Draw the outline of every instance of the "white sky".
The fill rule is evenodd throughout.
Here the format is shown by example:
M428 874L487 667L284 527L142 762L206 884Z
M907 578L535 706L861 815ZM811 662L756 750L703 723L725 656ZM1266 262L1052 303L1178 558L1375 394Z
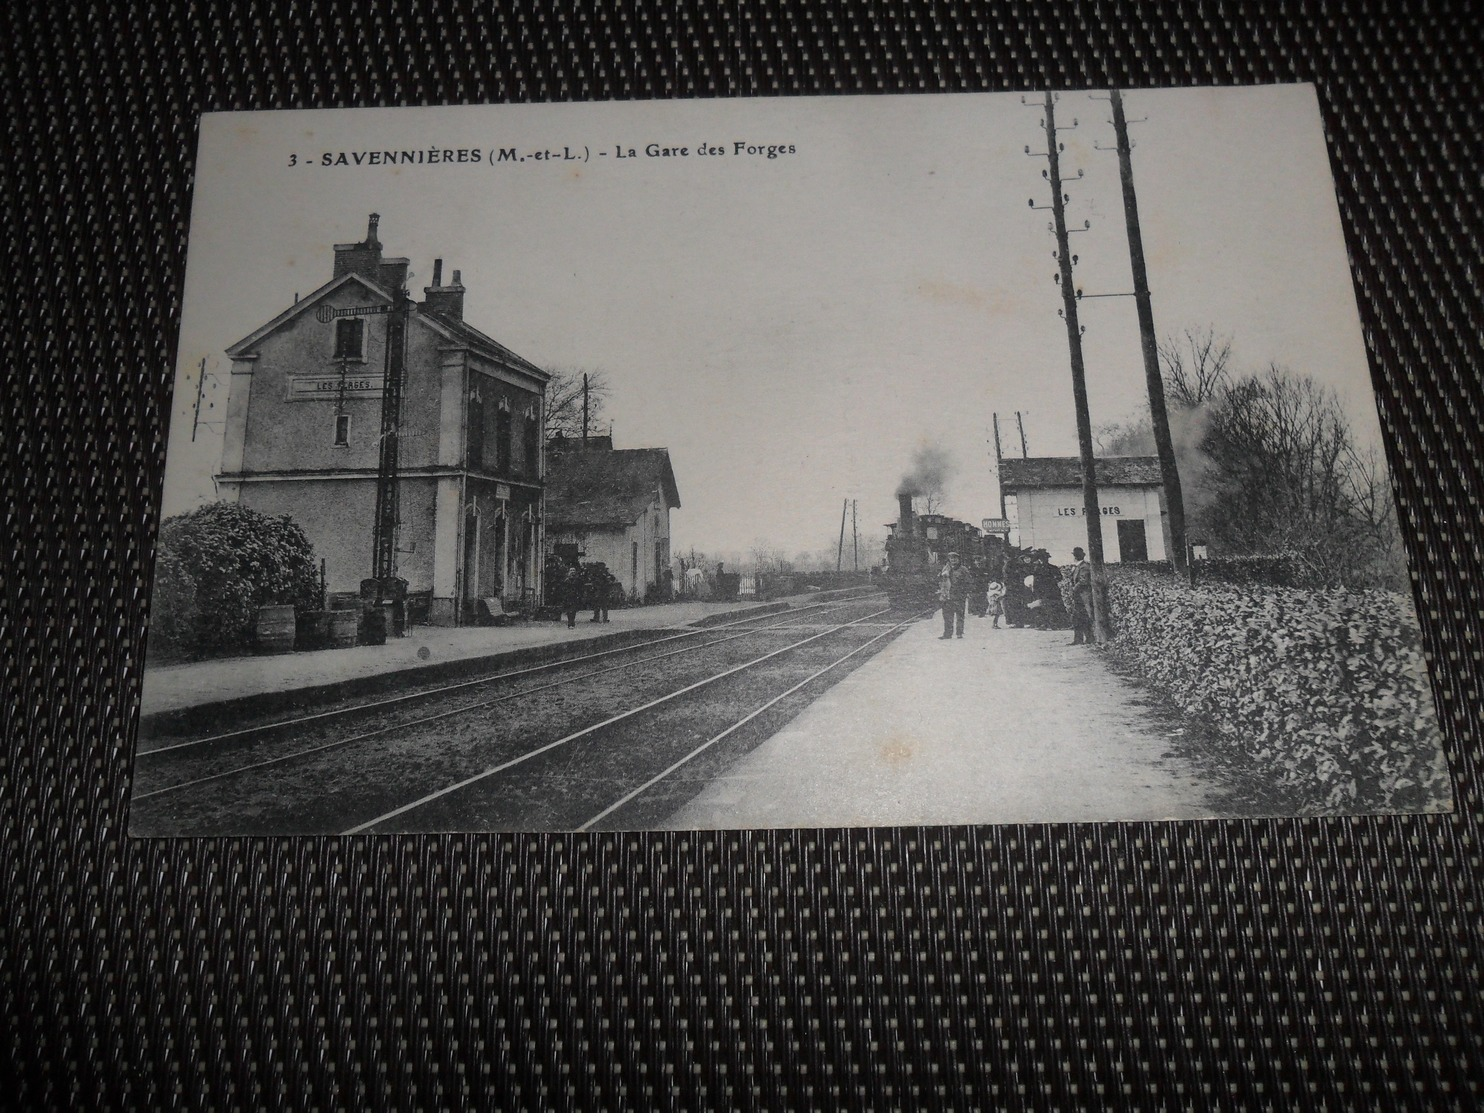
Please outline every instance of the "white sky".
M216 381L205 416L221 417L229 366L222 350L331 278L333 243L362 239L368 212L378 212L385 254L411 257L415 298L431 280L433 258L463 273L467 321L539 365L604 370L617 447L668 446L684 504L673 518L674 550L745 551L762 538L786 553L829 546L838 532L841 499L858 499L863 534L896 517L893 493L917 446L939 444L956 463L945 511L973 522L998 514L990 414L998 410L1006 453L1018 452L1013 412L1022 411L1031 455L1075 454L1076 435L1049 213L1027 208L1047 201L1042 152L1041 112L1014 95L974 94L212 114L203 120L163 513L168 516L210 499L220 453L220 424L191 433L195 369L203 356ZM1308 85L1240 89L1132 91L1124 99L1137 145L1133 157L1156 325L1161 337L1209 324L1232 336L1239 370L1279 362L1337 388L1363 438L1377 438L1373 396L1315 97ZM1107 102L1067 92L1057 106L1064 144L1063 174L1086 173L1070 186L1069 224L1093 229L1073 237L1077 284L1088 294L1132 289L1116 159ZM1133 299L1084 300L1081 311L1093 425L1129 419L1146 404ZM321 151L515 146L523 151L589 147L590 161L319 167ZM644 157L646 143L724 146L726 156ZM733 141L795 145L796 154L775 158L731 154ZM637 159L614 159L615 145L638 149Z

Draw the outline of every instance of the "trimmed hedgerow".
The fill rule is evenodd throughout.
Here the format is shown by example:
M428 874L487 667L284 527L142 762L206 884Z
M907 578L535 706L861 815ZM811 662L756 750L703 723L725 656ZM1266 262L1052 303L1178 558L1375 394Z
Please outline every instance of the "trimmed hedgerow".
M1125 571L1114 577L1109 590L1119 630L1109 651L1187 713L1208 723L1314 812L1341 813L1421 809L1448 802L1449 786L1419 635L1409 599L1379 589L1355 592L1211 583L1193 588L1172 578Z

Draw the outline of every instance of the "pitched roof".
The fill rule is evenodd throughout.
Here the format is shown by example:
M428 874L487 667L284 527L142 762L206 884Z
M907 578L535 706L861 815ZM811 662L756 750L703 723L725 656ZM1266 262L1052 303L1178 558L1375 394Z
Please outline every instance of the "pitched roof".
M454 342L481 353L510 369L535 379L543 385L550 375L532 363L462 320L430 310L414 302L409 305L413 322L423 322ZM389 305L393 300L393 295L375 282L356 272L347 272L326 283L300 300L246 337L227 348L227 354L235 358L248 352L251 347L292 319L311 311L329 294L348 284L358 283L365 287L372 298Z
M461 343L492 357L510 368L535 378L543 383L550 379L550 375L532 363L462 320L429 309L420 304L417 308L417 318L436 324Z
M1083 482L1080 457L1039 457L1035 458L1006 458L999 461L1000 482L1002 489L1079 487ZM1158 459L1154 457L1099 457L1094 460L1098 486L1131 485L1162 485L1162 477Z
M234 358L246 354L251 347L292 319L310 311L328 294L346 285L357 283L366 288L372 298L388 304L392 302L392 294L374 282L356 273L345 273L327 282L292 305L242 339L226 348L227 355Z
M680 499L667 448L617 450L573 448L549 455L545 482L547 523L553 530L629 526L637 521L654 498L657 489L663 493L667 508L680 508Z

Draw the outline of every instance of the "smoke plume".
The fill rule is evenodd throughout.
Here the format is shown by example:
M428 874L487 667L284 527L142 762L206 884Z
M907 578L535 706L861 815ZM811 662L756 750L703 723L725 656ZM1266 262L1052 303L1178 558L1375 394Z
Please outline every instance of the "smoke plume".
M911 465L902 478L896 491L896 496L913 496L944 491L953 471L953 463L948 453L939 447L931 446L921 446L914 453Z

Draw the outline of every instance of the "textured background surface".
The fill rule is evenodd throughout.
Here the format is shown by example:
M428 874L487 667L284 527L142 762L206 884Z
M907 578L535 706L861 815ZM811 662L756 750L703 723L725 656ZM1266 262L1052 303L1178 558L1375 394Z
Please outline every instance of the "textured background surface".
M4 121L4 444L3 760L0 764L0 1101L23 1106L1303 1106L1470 1106L1484 1093L1480 753L1481 479L1479 25L1460 3L1390 16L1316 5L1089 8L1044 4L901 3L612 5L597 17L564 5L401 4L393 0L165 3L9 5L0 20ZM185 254L196 114L209 109L1254 82L1317 82L1406 524L1459 796L1453 817L613 837L488 837L130 842L122 838L164 440Z

